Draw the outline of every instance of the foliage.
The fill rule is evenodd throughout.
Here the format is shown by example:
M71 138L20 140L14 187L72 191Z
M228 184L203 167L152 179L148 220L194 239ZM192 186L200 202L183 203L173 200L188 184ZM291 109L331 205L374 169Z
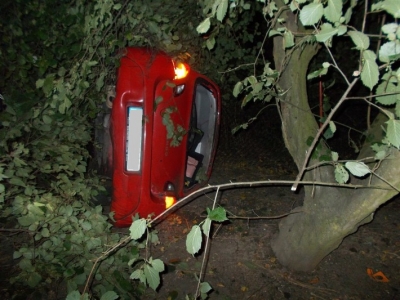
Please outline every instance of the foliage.
M329 69L334 69L342 75L349 86L353 87L359 77L363 85L376 93L375 101L379 104L394 107L393 112L383 108L379 109L388 116L386 131L386 137L380 142L387 146L379 149L375 158L378 162L386 157L385 153L390 145L400 149L400 109L398 75L400 69L395 69L395 63L400 57L399 53L400 45L400 28L396 20L400 13L398 2L390 0L378 1L368 8L373 13L386 13L392 16L395 20L382 25L380 38L384 40L376 54L370 48L372 44L370 35L365 32L365 25L358 29L350 25L351 18L354 10L358 9L356 0L348 1L337 0L319 1L304 0L300 1L283 0L279 1L268 1L258 0L264 5L262 11L268 26L262 46L268 38L283 36L283 49L287 54L287 60L291 59L291 52L305 44L317 42L322 44L331 57L331 61L322 63L322 68L311 72L308 76L308 80L327 74ZM264 60L264 67L261 72L254 69L253 73L241 80L237 81L233 89L233 96L238 97L243 94L242 107L248 104L251 100L264 102L269 102L273 99L281 100L287 91L281 90L279 86L280 75L284 68L277 67L273 69L270 62ZM196 28L201 35L210 31L215 32L219 30L213 28L213 18L219 22L214 22L214 27L223 28L228 24L237 25L233 20L239 8L243 9L249 9L248 4L241 1L232 2L228 6L226 1L211 1L205 1L207 9L203 10L205 17L204 21ZM353 72L354 80L352 85L331 53L334 37L349 36L354 45L353 50L358 51L360 59L359 69ZM362 162L348 162L343 165L335 159L330 162L334 166L335 178L340 183L347 183L350 177L348 172L357 177L362 177L373 172ZM336 132L336 125L332 120L333 114L346 99L350 90L347 90L341 99L324 120L325 124L312 141L306 141L310 147L309 151L314 157L318 152L317 142L322 132L326 142ZM293 32L286 26L284 18L280 13L285 10L298 14L299 20L304 27L303 32ZM246 129L258 116L232 129L233 134L241 129ZM258 63L259 55L254 59L254 64ZM257 45L260 54L263 47ZM321 158L325 160L327 154L322 154Z
M91 273L93 263L110 245L118 243L122 235L111 232L111 225L100 206L93 206L92 201L98 193L104 193L103 182L95 172L88 169L93 153L93 120L105 99L106 85L114 83L119 53L125 46L141 46L154 47L175 55L187 52L191 53L189 60L193 65L199 64L202 51L193 22L196 12L192 7L196 1L177 1L167 4L162 1L128 1L110 0L84 1L80 0L66 1L28 1L4 1L0 4L1 18L1 72L0 85L6 108L0 111L0 207L3 215L24 240L18 244L13 257L19 262L20 272L11 282L18 281L36 288L63 281L67 284L70 300L80 296L75 290L85 284ZM90 284L90 294L103 295L101 299L115 299L115 291L131 299L141 291L129 282L130 271L137 266L128 267L129 260L140 257L139 250L144 246L138 241L132 240L110 256L103 258L95 271L94 279ZM161 271L161 264L156 260L147 259L144 274L152 274L154 270ZM155 279L146 282L154 289L158 283ZM157 242L154 235L150 241Z
M191 230L187 236L186 243L186 248L189 254L195 255L201 248L203 239L202 238L202 233L208 237L209 237L210 230L212 222L223 222L228 220L226 216L226 210L221 207L211 210L207 207L207 218L199 225L194 225Z

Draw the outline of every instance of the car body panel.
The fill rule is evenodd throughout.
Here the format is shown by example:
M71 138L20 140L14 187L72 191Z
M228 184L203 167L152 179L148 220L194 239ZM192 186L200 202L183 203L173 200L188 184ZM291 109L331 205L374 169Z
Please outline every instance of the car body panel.
M157 215L166 210L165 196L170 196L176 199L182 198L206 184L211 173L218 137L220 110L220 95L218 87L206 77L191 69L185 78L177 79L175 73L176 62L163 52L157 52L143 48L127 48L123 54L118 72L115 97L113 101L110 122L111 144L109 154L113 185L111 209L115 226L122 227L129 226L132 222L132 218L137 212L142 218L151 214ZM199 143L193 142L197 129L203 135ZM192 161L203 166L201 172L199 167L188 167ZM198 176L192 175L194 168ZM184 87L183 92L178 87Z

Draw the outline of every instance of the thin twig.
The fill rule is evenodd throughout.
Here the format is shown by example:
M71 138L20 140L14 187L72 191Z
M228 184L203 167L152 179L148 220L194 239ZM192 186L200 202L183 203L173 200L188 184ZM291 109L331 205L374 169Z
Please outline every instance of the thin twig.
M279 219L287 216L293 214L295 214L303 212L302 210L300 211L291 212L279 215L273 216L258 216L254 217L238 216L230 216L227 218L232 219L237 219L254 220L271 219Z
M357 76L348 87L335 107L332 109L323 125L321 126L313 140L313 141L306 152L306 156L304 160L303 165L298 174L296 180L291 189L292 191L296 191L298 187L298 185L306 170L307 165L310 159L312 153L314 149L322 134L332 119L333 116L339 108L347 98L347 96L350 92L359 79Z
M197 299L200 295L200 286L204 276L206 265L206 259L208 258L209 252L210 246L209 248L210 239L209 234L206 238L206 242L205 249L203 257L202 264L198 280L198 283L195 295L195 299ZM219 188L218 188L215 194L212 210L214 210L216 205L217 198L219 193Z
M333 63L333 64L330 65L335 68L342 76L348 85L350 85L350 83L346 76L343 72L339 67L330 49L327 44L328 43L323 43L329 55L330 56ZM318 28L314 25L314 29L315 29L318 34L319 32Z
M307 167L306 169L307 171L312 170L325 165L333 165L337 163L344 163L348 161L349 160L340 160L336 161L323 161ZM373 162L377 160L376 159L375 157L366 157L358 160L354 160L354 162L368 162L366 161L372 160Z
M394 189L399 193L400 193L400 189L399 189L396 187L390 182L374 172L371 171L373 175L374 175L380 179Z

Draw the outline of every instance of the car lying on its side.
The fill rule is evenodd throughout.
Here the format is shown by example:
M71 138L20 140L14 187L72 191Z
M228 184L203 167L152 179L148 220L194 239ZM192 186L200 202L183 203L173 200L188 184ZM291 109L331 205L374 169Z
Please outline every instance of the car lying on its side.
M133 216L137 213L142 217L146 217L150 214L158 215L179 199L192 193L205 185L210 177L217 144L220 119L221 100L218 86L209 79L192 69L185 63L175 60L164 53L142 48L127 48L122 56L116 82L115 91L111 91L108 102L111 112L104 117L105 137L103 145L104 160L112 179L112 195L111 210L114 214L115 226L122 227L131 225Z

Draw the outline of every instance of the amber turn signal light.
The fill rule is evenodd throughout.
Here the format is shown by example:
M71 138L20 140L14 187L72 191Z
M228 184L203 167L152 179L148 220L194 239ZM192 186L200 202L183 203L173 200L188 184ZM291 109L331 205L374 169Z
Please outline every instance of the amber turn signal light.
M189 67L185 64L181 62L179 62L175 64L175 69L174 67L175 75L175 80L179 79L183 79L184 78L188 75L189 71Z
M171 207L176 201L176 198L171 196L165 196L165 208L167 209Z

